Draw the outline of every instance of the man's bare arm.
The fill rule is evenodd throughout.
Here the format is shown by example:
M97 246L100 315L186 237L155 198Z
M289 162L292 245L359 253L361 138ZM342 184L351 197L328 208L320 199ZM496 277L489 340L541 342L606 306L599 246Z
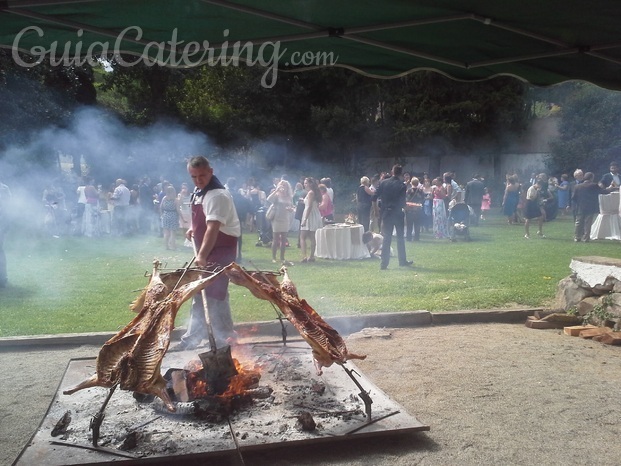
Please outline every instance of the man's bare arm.
M221 222L215 220L207 221L205 234L203 239L202 244L197 256L196 261L197 266L205 266L207 263L207 258L211 252L216 242L220 228Z

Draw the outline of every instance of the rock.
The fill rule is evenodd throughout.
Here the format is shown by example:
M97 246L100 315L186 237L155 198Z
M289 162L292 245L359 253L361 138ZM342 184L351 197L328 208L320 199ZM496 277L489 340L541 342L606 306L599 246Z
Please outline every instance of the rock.
M593 296L585 298L576 305L576 308L580 316L584 316L591 312L595 306L600 304L600 300L596 297Z
M612 314L617 317L621 317L621 292L613 292L608 295L605 299L600 298L602 302L602 305L606 305L607 310ZM605 303L602 301L608 301Z
M566 277L559 282L557 290L556 299L557 308L559 309L568 310L578 305L585 298L595 294L589 289L579 286L574 279L570 277Z

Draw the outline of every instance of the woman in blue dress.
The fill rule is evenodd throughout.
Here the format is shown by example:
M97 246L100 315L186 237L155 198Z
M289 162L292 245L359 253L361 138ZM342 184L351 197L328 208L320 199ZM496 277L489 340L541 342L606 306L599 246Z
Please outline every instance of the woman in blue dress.
M502 203L503 215L507 217L507 223L511 225L516 222L516 212L519 200L520 192L520 186L517 175L514 174L507 177L507 181Z

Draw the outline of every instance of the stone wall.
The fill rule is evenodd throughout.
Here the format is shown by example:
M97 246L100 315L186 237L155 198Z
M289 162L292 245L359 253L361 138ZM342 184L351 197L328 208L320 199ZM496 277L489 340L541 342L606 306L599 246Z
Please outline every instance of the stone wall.
M595 308L599 306L612 316L611 319L617 322L621 321L621 260L617 259L597 256L586 256L572 259L570 266L572 274L560 281L558 285L556 299L558 308L567 311L574 309L582 316L592 313Z

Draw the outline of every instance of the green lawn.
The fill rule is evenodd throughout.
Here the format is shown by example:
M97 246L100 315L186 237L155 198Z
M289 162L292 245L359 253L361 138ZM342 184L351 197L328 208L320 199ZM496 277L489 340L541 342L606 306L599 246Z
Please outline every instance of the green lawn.
M310 264L300 264L301 252L295 246L295 238L291 238L292 247L287 249L287 258L295 263L289 272L301 295L323 316L418 310L439 312L448 310L551 306L553 302L558 281L570 274L569 265L572 257L590 255L620 257L619 242L608 241L574 244L572 217L562 217L545 224L546 240L532 235L530 240L525 240L523 226L507 226L504 217L491 215L481 226L471 228L472 242L437 240L424 233L419 243L406 243L408 258L415 261L414 269L399 268L394 257L387 271L379 271L379 260L345 261L318 260ZM9 287L0 291L0 336L48 334L117 330L127 324L134 315L127 306L147 281L153 259L158 258L169 268L180 267L193 256L186 247L174 252L164 250L162 239L151 236L91 238L75 237L60 238L23 236L14 231L5 244L9 269ZM234 321L243 322L274 319L276 314L270 304L252 297L246 289L230 285ZM256 234L246 233L244 237L244 265L250 269L274 270L269 249L255 246ZM186 303L178 315L177 325L185 324L189 307Z

